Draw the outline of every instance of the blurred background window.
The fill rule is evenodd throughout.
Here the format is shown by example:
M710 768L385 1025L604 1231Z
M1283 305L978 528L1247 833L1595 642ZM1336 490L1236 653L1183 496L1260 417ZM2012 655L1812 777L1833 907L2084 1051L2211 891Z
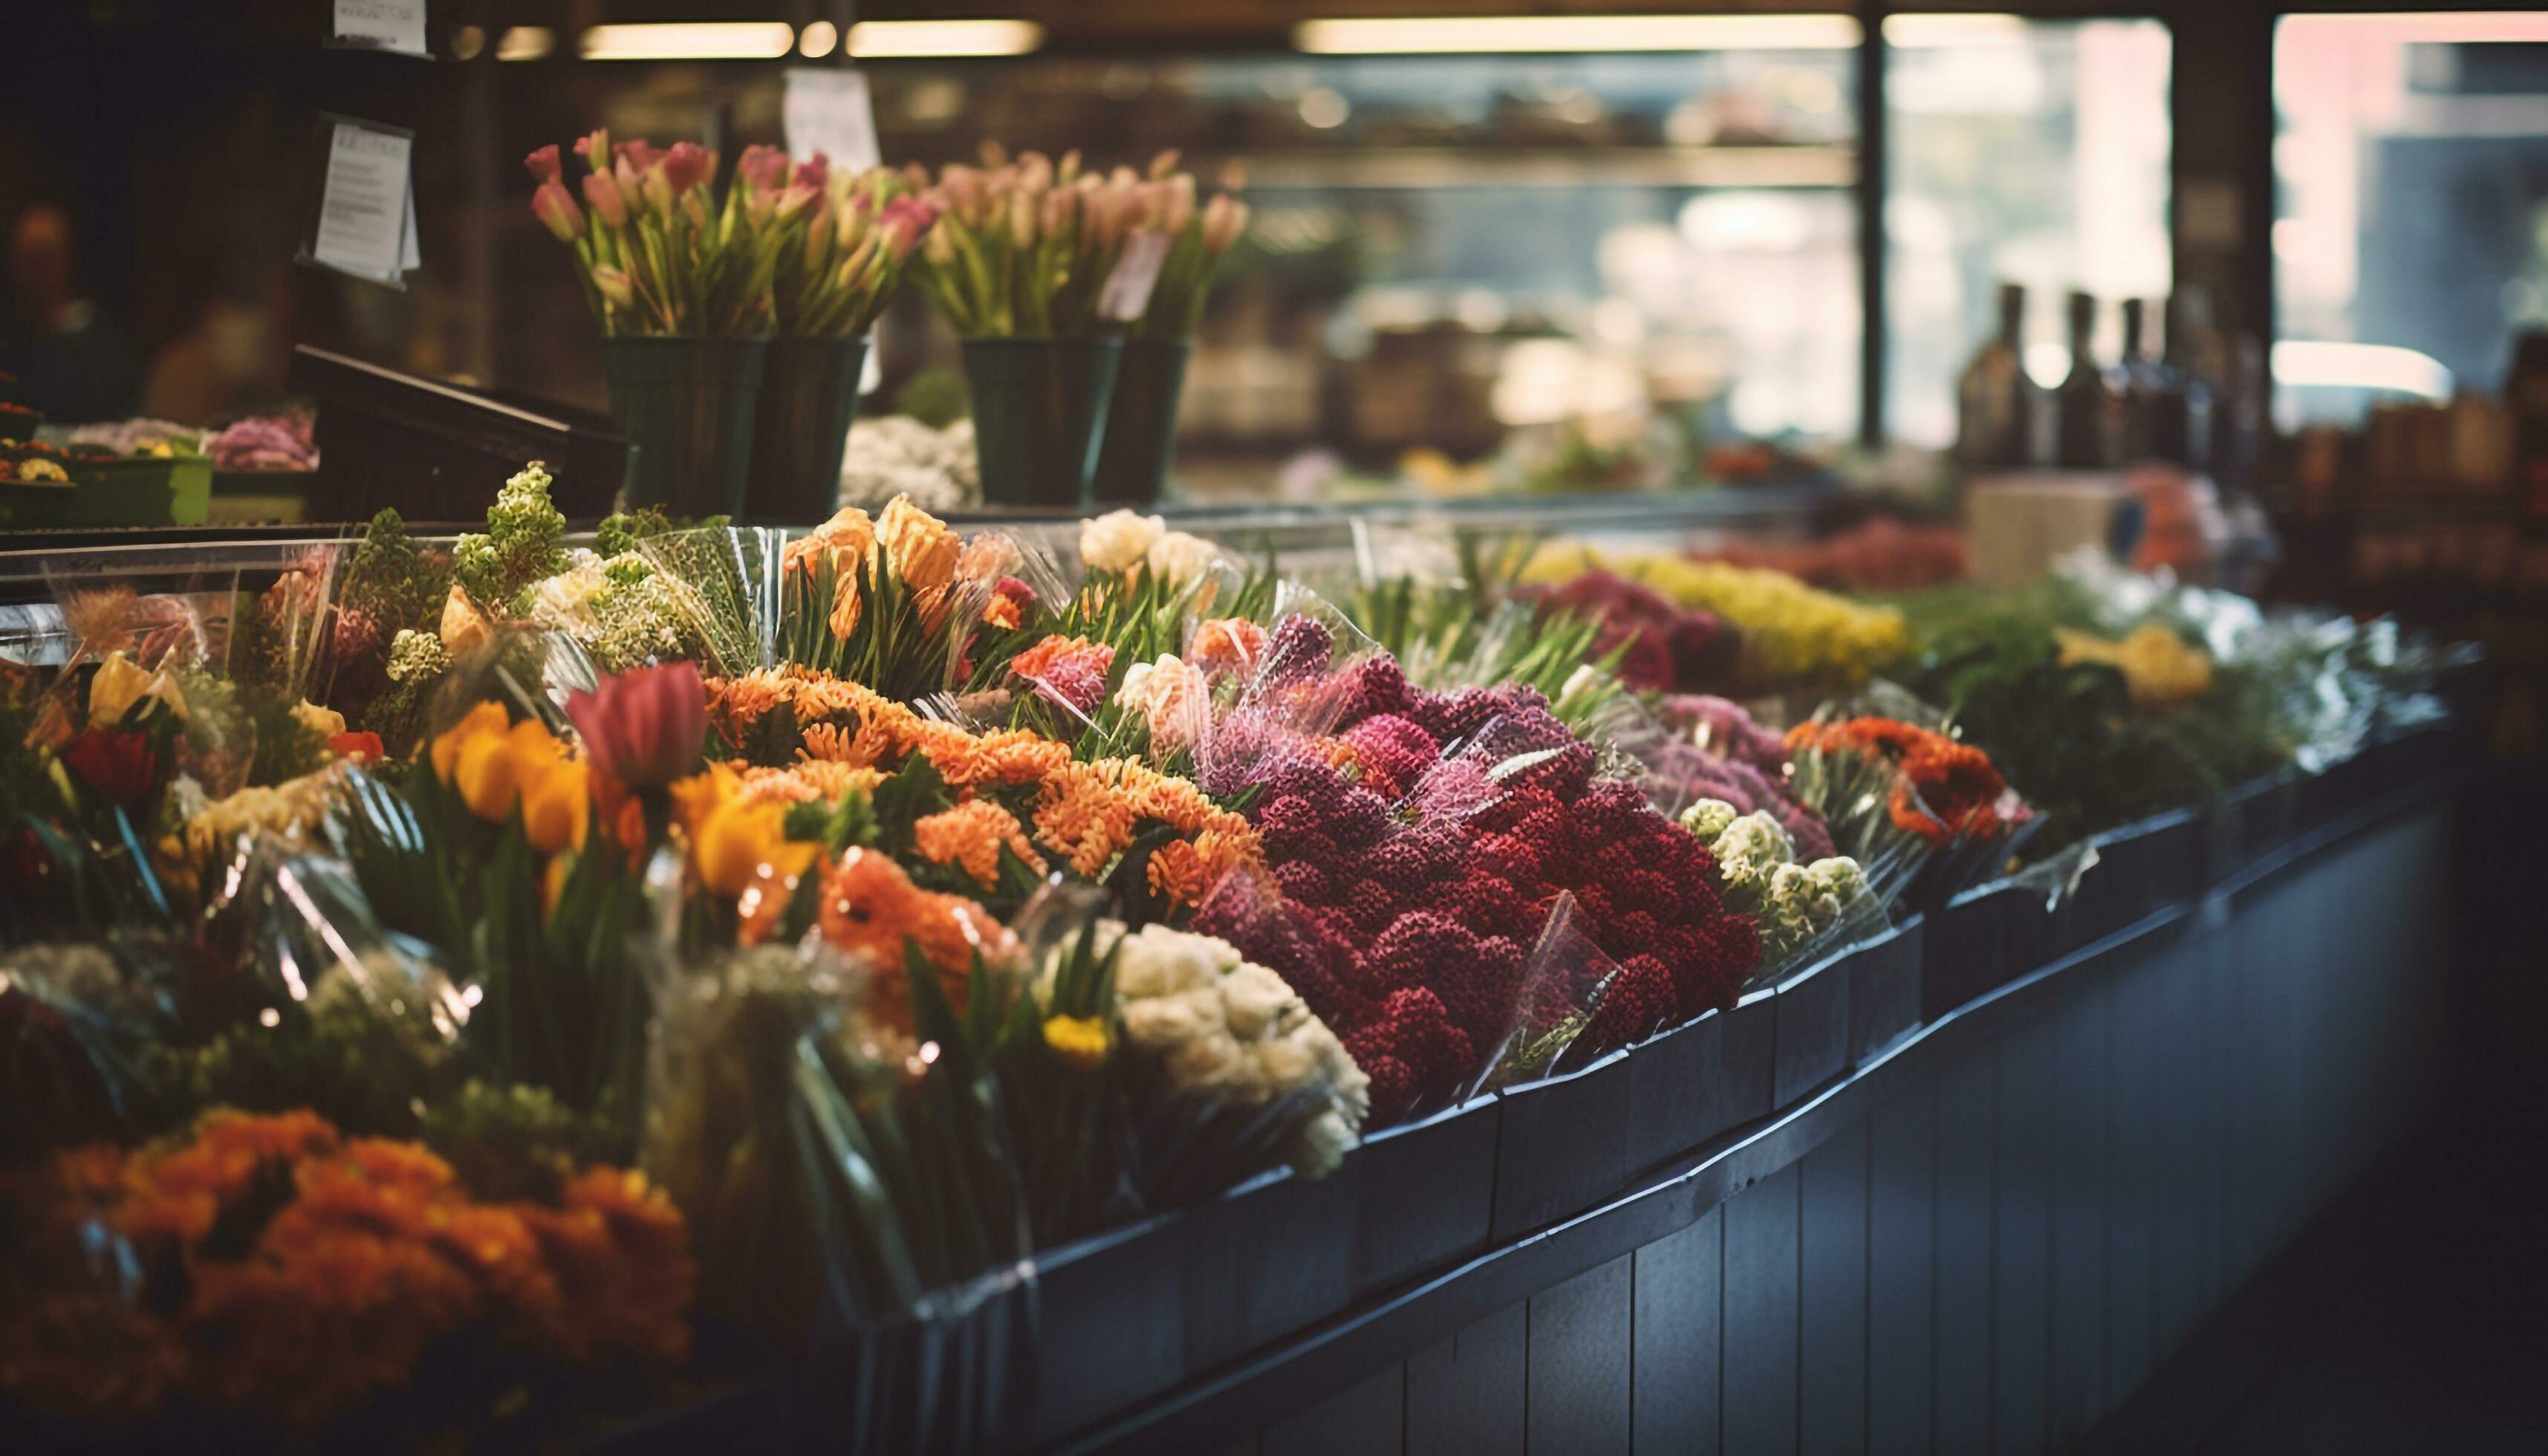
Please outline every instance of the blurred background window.
M1941 448L1955 439L1956 372L1977 341L1997 331L1997 286L2007 281L2027 288L2027 371L2052 386L2068 371L2063 297L2080 289L2102 300L2097 349L2111 359L2120 347L2118 299L2163 299L2172 287L2169 212L2171 36L2156 20L2037 21L2010 15L1896 14L1885 18L1887 126L1885 433L1896 441Z
M2278 423L2352 422L2374 401L2496 391L2508 370L2513 334L2548 323L2548 16L2536 12L2288 16L2275 36L2277 209L2272 238L2278 341L2273 354Z
M1316 448L1347 470L1389 475L1410 451L1439 471L1498 457L1479 487L1635 482L1524 479L1548 473L1683 478L1733 439L1814 446L1854 434L1862 317L1855 219L1857 25L1843 16L1738 18L1726 44L1684 50L1571 54L1305 54L1138 60L1047 57L977 63L890 62L870 66L883 154L894 159L969 160L986 138L1021 146L1076 137L1093 158L1137 165L1174 145L1201 177L1242 170L1257 224L1213 300L1185 385L1178 475L1190 492L1262 487L1271 463ZM927 356L952 360L952 340L939 338ZM916 309L895 321L934 328Z

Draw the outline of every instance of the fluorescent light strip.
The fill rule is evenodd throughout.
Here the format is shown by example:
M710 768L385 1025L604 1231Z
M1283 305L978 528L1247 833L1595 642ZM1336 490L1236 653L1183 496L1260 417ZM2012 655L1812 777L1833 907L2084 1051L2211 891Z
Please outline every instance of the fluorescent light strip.
M1849 15L1599 15L1309 20L1294 29L1294 46L1303 52L1335 54L1605 52L1733 49L1840 49L1857 47L1861 39L1860 23Z
M848 32L847 51L857 59L1015 55L1031 52L1041 47L1045 31L1036 23L1011 18L932 21L873 21L855 23Z
M2533 11L2497 12L2364 13L2286 14L2279 23L2284 28L2319 32L2351 40L2376 39L2403 43L2463 44L2548 42L2548 13Z
M2021 45L2026 41L2029 21L2015 14L1893 14L1883 18L1881 32L1886 45L1900 48L1973 47Z
M763 22L709 22L602 25L587 30L581 38L581 55L588 60L772 59L786 55L796 45L795 29L783 21Z

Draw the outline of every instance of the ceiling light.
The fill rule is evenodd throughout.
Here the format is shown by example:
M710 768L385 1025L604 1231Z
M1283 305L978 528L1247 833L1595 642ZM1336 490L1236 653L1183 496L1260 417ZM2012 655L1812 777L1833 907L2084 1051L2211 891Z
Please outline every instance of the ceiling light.
M1295 48L1312 53L1518 53L1575 51L1663 51L1728 49L1845 49L1861 44L1859 21L1848 15L1596 15L1309 20L1294 29Z
M2402 43L2462 44L2548 42L2548 14L2537 11L2494 12L2365 13L2285 15L2280 24L2287 28L2337 35L2347 40L2374 39Z
M1884 17L1880 33L1888 46L1903 48L1989 46L2025 44L2029 22L2014 14L1895 14Z
M584 32L580 52L588 60L770 59L786 55L797 45L794 28L782 21L763 22L707 22L602 25Z
M496 53L500 61L529 61L544 58L554 51L555 38L553 31L543 27L510 27L500 36Z
M831 21L819 20L805 26L799 34L798 50L801 55L810 58L818 58L830 55L839 46L838 28Z
M1044 28L1033 22L1005 19L931 21L871 21L853 24L846 39L850 55L860 58L944 57L1013 55L1034 51L1043 44Z

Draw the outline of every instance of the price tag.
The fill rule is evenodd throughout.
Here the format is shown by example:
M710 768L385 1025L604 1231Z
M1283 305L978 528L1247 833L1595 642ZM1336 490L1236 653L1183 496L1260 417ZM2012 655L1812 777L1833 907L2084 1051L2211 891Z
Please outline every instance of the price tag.
M333 0L333 32L331 44L341 46L384 50L430 58L425 43L426 21L426 0Z
M307 253L309 261L352 275L393 284L403 283L405 271L421 263L414 235L414 206L410 171L412 136L356 122L335 119L332 126L317 229Z
M817 151L824 153L835 170L860 171L879 165L880 155L870 94L863 72L846 66L792 67L783 74L782 121L789 156L794 161L807 161Z
M1131 235L1101 291L1096 309L1100 318L1111 321L1132 322L1142 318L1170 248L1171 236L1162 230L1144 230Z

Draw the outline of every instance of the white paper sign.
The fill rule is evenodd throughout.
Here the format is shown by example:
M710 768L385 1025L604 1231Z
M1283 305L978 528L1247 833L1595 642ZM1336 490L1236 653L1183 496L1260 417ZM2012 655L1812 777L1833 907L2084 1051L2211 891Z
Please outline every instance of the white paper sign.
M340 121L334 127L318 224L311 255L313 261L354 275L393 283L401 281L405 267L415 266L410 137Z
M333 0L333 36L336 45L388 50L429 58L425 43L427 0Z
M862 71L845 66L793 67L784 72L782 120L789 157L797 162L807 160L818 151L826 154L833 169L859 171L879 165L880 155L868 86Z
M1170 248L1169 233L1152 229L1134 233L1126 242L1116 264L1103 285L1096 307L1100 318L1111 321L1130 322L1142 318Z

